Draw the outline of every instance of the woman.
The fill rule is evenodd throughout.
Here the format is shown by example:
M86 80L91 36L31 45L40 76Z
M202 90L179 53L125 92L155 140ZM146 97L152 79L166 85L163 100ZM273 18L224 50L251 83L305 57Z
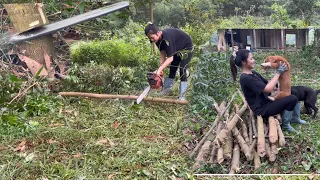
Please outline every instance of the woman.
M185 100L185 94L187 90L187 77L188 79L187 70L188 65L193 55L193 44L190 36L181 30L180 29L172 28L165 29L160 31L157 26L151 23L147 23L149 24L145 27L145 35L148 37L150 41L156 43L156 44L160 51L160 67L154 72L159 75L164 69L170 65L170 69L169 76L165 78L163 88L161 95L169 94L172 89L176 72L179 66L180 72L180 93L179 100Z
M307 122L300 119L300 107L296 96L292 95L273 101L269 100L267 97L271 93L275 86L281 74L287 70L286 64L281 64L273 78L269 82L258 73L255 71L253 71L255 61L252 54L249 50L241 49L236 54L235 64L242 69L242 73L240 79L240 84L245 97L247 102L249 106L256 116L260 115L264 118L278 114L282 112L282 129L292 132L296 130L290 125L290 122L304 124Z

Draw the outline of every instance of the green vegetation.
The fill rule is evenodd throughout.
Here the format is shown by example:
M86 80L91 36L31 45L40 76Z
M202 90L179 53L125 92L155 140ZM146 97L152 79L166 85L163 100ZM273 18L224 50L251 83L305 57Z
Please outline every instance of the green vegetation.
M0 83L0 138L0 178L5 179L85 179L93 178L110 179L173 179L178 178L193 179L193 173L229 173L229 164L206 166L194 172L190 171L194 160L188 159L188 154L209 128L216 115L212 108L213 99L219 103L223 100L229 99L239 85L232 82L229 67L229 57L221 54L209 53L212 48L208 43L211 34L219 28L244 28L303 27L307 25L319 25L319 19L315 16L318 12L318 1L309 1L300 6L294 6L296 12L288 10L294 3L303 1L279 1L273 5L274 1L251 0L241 1L178 0L173 2L166 1L131 1L130 10L124 10L72 27L79 34L82 41L68 47L62 45L63 51L70 51L63 57L71 57L72 61L66 79L54 82L28 76L20 78L12 72L12 57L8 55L11 47L4 43L1 48ZM138 95L146 87L146 72L155 70L158 66L159 59L145 35L143 30L149 18L149 2L154 6L155 23L162 27L178 27L190 34L196 47L195 55L190 64L189 88L187 96L190 101L188 106L173 105L143 102L138 106L132 101L118 100L95 100L83 98L64 98L58 95L57 91L76 91L98 93L131 94ZM310 120L309 116L303 116L310 124L302 126L298 125L294 126L299 132L280 153L275 163L263 163L260 169L254 170L252 163L241 164L241 174L273 173L283 174L292 173L320 173L320 159L319 122ZM260 72L259 65L267 55L281 55L286 57L292 65L292 85L304 85L320 90L319 78L320 57L312 55L319 49L308 45L298 52L254 52L256 63L256 70ZM97 2L89 3L68 1L59 4L52 0L44 1L47 15L63 10L56 20L64 19L103 6ZM173 89L176 96L179 84L179 76ZM261 73L270 79L273 74ZM10 22L3 20L4 28ZM312 14L305 16L308 8ZM256 177L260 179L274 179L268 178Z
M95 41L86 43L82 42L76 44L70 47L71 53L71 57L72 61L80 64L81 65L88 63L92 61L101 64L108 64L114 66L127 66L129 67L138 66L146 62L139 57L140 51L141 49L131 44L127 44L122 40L111 39L113 40L101 41Z

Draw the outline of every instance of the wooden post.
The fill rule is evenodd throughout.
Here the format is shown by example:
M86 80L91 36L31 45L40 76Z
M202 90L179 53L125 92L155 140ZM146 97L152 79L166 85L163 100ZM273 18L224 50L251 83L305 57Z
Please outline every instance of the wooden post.
M284 51L286 48L285 36L284 29L281 29L281 49L282 47Z
M304 31L305 35L305 46L308 46L309 44L309 29L307 29Z
M257 30L253 29L253 40L254 44L253 42L254 46L254 48L255 50L257 46L256 42L257 44L256 39L256 31Z
M233 33L232 29L230 29L231 37L231 46L233 49L234 44Z
M26 4L3 4L11 20L15 33L21 33L32 29L37 28L49 23L45 14L41 3L30 3ZM20 53L36 61L45 66L45 60L44 58L46 54L53 57L55 56L54 49L53 40L51 35L47 35L49 36L44 36L40 38L26 42L22 42L17 44Z

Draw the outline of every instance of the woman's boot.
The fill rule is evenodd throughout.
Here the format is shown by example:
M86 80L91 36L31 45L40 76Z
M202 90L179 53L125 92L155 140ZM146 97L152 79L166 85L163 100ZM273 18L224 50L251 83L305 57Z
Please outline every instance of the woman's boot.
M295 130L290 124L290 122L292 118L293 111L289 111L285 110L284 111L282 115L282 121L281 128L284 130L291 132L295 132Z

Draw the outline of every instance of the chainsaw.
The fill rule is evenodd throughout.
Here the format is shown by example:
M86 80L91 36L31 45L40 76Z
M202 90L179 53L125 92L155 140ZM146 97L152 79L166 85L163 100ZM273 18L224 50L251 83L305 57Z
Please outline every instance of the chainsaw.
M163 81L164 77L163 72L161 72L159 77L156 73L152 72L148 72L147 75L147 79L149 84L139 96L137 99L137 104L139 104L142 100L142 99L146 97L151 89L158 89L162 88L163 84Z

